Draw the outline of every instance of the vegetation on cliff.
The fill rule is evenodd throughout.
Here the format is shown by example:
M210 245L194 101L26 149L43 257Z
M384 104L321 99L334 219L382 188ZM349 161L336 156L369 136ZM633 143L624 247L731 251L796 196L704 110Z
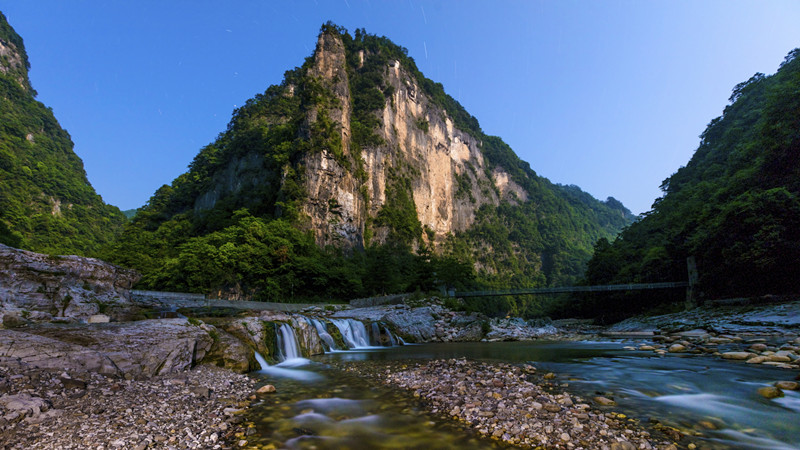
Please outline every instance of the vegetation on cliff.
M120 239L107 249L106 258L143 271L143 287L204 292L224 291L269 300L344 298L398 292L434 290L438 287L568 285L581 277L596 239L610 238L633 218L617 200L599 201L574 186L558 186L539 176L499 138L485 135L474 117L444 91L443 86L424 77L404 49L387 40L356 29L353 37L341 27L326 23L321 30L337 37L344 49L347 84L336 76L327 79L314 72L315 56L308 57L302 66L286 72L283 82L254 97L234 112L229 127L195 157L186 173L159 189L128 223ZM459 129L476 139L486 162L484 179L492 180L491 170L501 167L528 197L480 206L473 228L443 238L434 246L434 232L420 223L412 190L420 175L412 163L397 160L387 171L385 203L367 221L363 231L363 247L350 250L331 245L323 247L316 245L303 209L308 199L303 157L325 151L361 185L358 195L367 205L370 201L363 152L386 146L380 112L394 101L394 87L386 80L386 72L396 62L407 72L429 101ZM473 201L478 195L466 174L459 179L457 196ZM517 304L499 300L485 313L520 312ZM349 142L343 140L338 116L349 113ZM342 206L332 198L323 207L335 221ZM413 128L427 134L430 123L418 119ZM500 197L492 182L478 188Z
M789 53L777 72L769 77L759 73L736 86L722 115L712 120L702 134L699 147L687 165L665 180L661 186L664 195L655 201L652 210L624 230L616 240L599 239L586 273L587 284L599 284L685 280L687 276L687 257L695 257L699 274L698 290L704 298L718 298L799 293L800 287L800 171L800 48ZM595 296L580 303L578 311L588 315L634 313L662 302L674 302L683 300L681 295L616 295L603 298Z
M116 207L105 204L89 183L81 160L73 151L73 144L68 133L62 129L49 108L36 100L28 79L28 61L22 39L7 22L5 16L0 13L0 89L0 243L43 253L97 256L101 246L108 244L126 219Z

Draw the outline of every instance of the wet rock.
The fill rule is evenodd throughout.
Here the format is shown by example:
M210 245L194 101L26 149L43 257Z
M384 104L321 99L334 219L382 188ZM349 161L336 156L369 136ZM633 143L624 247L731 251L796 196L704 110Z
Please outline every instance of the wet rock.
M615 401L603 396L598 396L593 398L594 401L602 406L616 406L617 404Z
M675 343L677 344L673 344L668 348L668 352L673 353L679 353L684 352L687 350L686 346L682 345L683 344Z
M762 352L766 350L767 349L767 345L763 343L755 343L750 346L749 349L750 350L754 352Z
M784 396L783 392L778 388L773 386L767 387L762 387L758 389L758 394L767 399L772 399L782 397Z
M781 390L799 390L800 388L800 384L796 382L792 381L779 381L775 383L775 387Z
M721 354L722 358L726 359L735 360L746 360L757 356L752 353L746 352L726 352Z

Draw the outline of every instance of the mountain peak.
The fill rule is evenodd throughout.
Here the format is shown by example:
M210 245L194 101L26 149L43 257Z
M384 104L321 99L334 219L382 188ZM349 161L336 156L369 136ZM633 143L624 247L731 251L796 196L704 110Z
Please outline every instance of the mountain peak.
M28 71L30 67L27 54L24 47L23 40L9 24L4 14L0 11L0 73L8 74L27 92L33 91L32 90L28 76Z

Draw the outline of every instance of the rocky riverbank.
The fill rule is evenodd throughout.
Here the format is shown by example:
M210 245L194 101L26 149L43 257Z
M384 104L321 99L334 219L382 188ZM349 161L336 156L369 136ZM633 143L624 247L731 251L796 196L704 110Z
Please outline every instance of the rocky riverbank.
M482 435L516 446L544 448L625 450L630 449L677 449L667 436L656 431L652 434L637 422L613 410L600 399L589 401L569 393L556 383L554 374L541 373L533 366L475 362L462 359L451 359L420 362L349 362L340 366L342 370L354 372L379 380L387 385L405 390L425 403L430 411L449 420L456 420L474 429Z
M107 377L98 373L35 368L16 360L2 358L0 365L0 449L72 449L95 448L116 449L191 448L215 449L236 447L248 430L242 424L242 414L254 389L254 380L226 369L203 365L188 371L163 375L141 380L127 380Z

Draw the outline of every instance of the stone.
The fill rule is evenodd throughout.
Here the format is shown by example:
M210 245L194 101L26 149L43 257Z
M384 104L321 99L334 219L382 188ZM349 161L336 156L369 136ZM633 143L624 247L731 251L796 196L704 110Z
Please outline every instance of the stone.
M779 381L775 383L775 387L781 390L799 390L800 388L800 383L792 381Z
M32 396L26 393L20 393L22 394L10 395L3 395L0 399L0 406L11 412L16 412L22 415L30 414L36 416L45 411L51 406L50 402L42 398Z
M766 350L767 349L767 345L763 343L755 343L750 346L749 349L754 352L762 352Z
M50 321L54 316L85 320L98 313L98 304L105 305L105 315L120 319L130 316L136 309L130 298L130 288L141 278L137 272L116 266L97 259L74 256L54 256L17 249L0 244L0 300L0 315L5 319L6 314L17 314L21 311L28 311L28 319L32 321Z
M673 353L678 353L685 352L686 350L686 346L676 343L677 344L673 344L668 348L668 352Z
M103 314L95 314L97 315L92 315L87 319L87 323L93 324L96 323L109 323L111 318L107 315Z
M615 401L603 396L595 396L593 400L602 406L616 406L617 404Z
M758 394L767 399L772 399L782 397L784 396L783 392L778 388L773 386L767 387L762 387L757 390Z
M197 396L203 398L210 398L212 390L207 387L201 386L191 387L190 391Z
M746 360L757 356L752 353L746 352L726 352L721 354L722 358L726 359L735 360Z
M87 383L81 380L70 378L66 378L62 377L60 380L65 389L86 389Z
M70 325L48 328L27 329L23 332L15 330L0 330L0 357L15 358L34 367L64 369L76 372L95 372L116 376L146 377L182 372L201 362L211 348L214 341L210 334L215 328L204 324L197 326L191 324L185 319L159 319L130 322L114 322L102 327L89 327L77 325Z
M256 391L259 394L274 393L277 391L276 390L275 386L268 384L261 387Z

